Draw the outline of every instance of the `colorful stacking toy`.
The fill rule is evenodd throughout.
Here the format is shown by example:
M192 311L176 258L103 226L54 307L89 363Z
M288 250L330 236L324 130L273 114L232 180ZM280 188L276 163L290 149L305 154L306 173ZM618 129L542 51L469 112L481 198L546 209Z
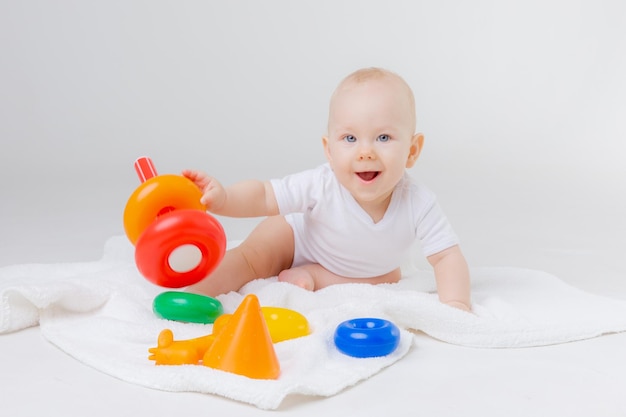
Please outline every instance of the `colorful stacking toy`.
M145 156L136 160L135 169L142 183L129 198L124 211L124 226L127 237L135 246L135 261L141 274L156 285L172 288L184 287L198 282L211 273L221 261L225 253L226 241L224 230L218 221L206 211L206 207L200 203L202 193L194 183L183 176L175 175L158 175L151 160Z

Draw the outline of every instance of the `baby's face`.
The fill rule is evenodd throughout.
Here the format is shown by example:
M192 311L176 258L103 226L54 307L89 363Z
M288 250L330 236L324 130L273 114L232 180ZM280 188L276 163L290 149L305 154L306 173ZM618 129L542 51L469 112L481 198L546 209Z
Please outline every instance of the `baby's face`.
M367 210L382 206L384 211L389 203L394 188L402 177L406 167L412 166L420 151L422 136L414 134L415 126L414 112L410 97L405 85L389 76L360 82L351 82L339 89L332 99L329 117L328 136L323 139L325 152L332 168L340 183L348 190L361 206Z

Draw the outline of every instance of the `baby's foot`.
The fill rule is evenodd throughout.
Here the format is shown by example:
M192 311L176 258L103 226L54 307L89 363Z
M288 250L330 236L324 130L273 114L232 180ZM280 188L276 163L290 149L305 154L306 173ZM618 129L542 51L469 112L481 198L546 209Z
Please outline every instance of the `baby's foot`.
M278 281L283 282L287 282L291 284L295 285L309 291L313 291L315 286L314 283L314 279L310 272L303 268L294 268L281 271L278 276Z

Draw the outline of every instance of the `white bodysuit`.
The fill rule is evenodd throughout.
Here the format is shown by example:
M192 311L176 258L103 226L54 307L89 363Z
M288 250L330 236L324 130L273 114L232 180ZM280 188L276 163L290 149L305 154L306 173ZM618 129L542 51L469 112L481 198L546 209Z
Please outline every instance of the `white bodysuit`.
M380 221L376 224L350 194L337 180L328 163L316 168L271 181L277 200L279 209L293 229L295 242L294 266L316 262L337 275L354 278L365 278L379 276L398 268L408 256L408 252L416 238L420 240L426 257L458 244L458 239L447 219L437 203L435 196L429 189L417 184L406 172L394 190L388 209Z

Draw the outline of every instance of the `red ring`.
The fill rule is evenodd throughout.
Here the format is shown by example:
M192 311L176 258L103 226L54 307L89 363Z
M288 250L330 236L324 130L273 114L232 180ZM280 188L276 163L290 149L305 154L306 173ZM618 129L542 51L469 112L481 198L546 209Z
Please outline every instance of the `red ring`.
M197 283L211 273L221 261L225 253L226 239L224 231L220 223L212 216L199 210L187 209L180 209L162 215L150 224L141 235L137 241L135 249L135 260L140 273L147 279L157 285L170 288L179 288ZM192 270L184 272L178 272L172 269L168 260L171 253L180 246L189 244L196 246L200 251L202 255L200 263Z

